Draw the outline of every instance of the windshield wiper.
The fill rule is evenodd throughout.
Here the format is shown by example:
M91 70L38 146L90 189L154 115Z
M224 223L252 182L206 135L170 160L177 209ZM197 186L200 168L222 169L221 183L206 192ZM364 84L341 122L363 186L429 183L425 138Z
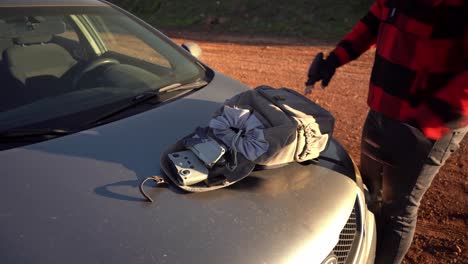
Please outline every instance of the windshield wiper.
M36 139L39 138L47 139L70 134L76 132L74 131L61 129L41 128L36 129L14 129L0 132L0 141L22 140L26 140L32 138Z
M183 85L179 83L177 83L160 88L156 90L159 94L171 92L176 91L184 90L188 90L200 88L208 84L209 83L203 80L197 80L197 81L187 84Z
M107 119L111 118L127 110L144 103L151 100L159 99L161 95L167 93L176 91L191 90L200 88L208 84L208 82L201 80L194 81L196 82L183 85L179 83L168 85L160 88L147 91L138 95L134 96L131 100L115 109L112 109L111 111L104 114L89 123L90 125L94 125L99 124L103 121Z

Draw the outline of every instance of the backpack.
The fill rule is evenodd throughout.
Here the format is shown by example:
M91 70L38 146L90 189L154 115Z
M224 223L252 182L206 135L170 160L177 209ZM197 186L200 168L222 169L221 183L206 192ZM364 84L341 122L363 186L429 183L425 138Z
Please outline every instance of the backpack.
M276 89L268 86L260 86L254 89L241 93L227 100L214 114L208 127L198 127L194 132L179 140L162 153L160 160L161 168L169 181L157 176L145 179L140 186L140 190L147 199L153 201L143 192L143 185L146 180L154 180L158 183L171 182L187 192L204 192L226 187L235 183L246 177L255 169L269 169L287 165L292 162L310 162L317 158L328 145L334 129L334 117L328 111L299 93L287 88Z
M300 162L312 160L318 157L320 152L324 150L328 144L328 138L332 136L334 125L334 118L328 111L304 96L290 89L284 88L277 89L267 86L259 86L253 90L242 93L226 101L224 105L219 111L215 113L215 117L220 115L227 106L248 109L261 121L264 126L264 136L269 145L268 150L262 155L256 158L254 162L264 168L281 166L295 161Z

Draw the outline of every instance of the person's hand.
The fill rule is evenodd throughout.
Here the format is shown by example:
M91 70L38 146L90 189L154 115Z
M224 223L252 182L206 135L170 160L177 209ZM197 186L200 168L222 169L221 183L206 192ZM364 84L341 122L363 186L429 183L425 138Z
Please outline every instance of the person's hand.
M330 59L330 56L327 57L327 59L323 59L323 53L321 52L316 55L316 56L309 69L308 74L308 79L306 83L306 94L310 93L315 83L322 80L322 88L324 88L328 85L336 70L336 68Z

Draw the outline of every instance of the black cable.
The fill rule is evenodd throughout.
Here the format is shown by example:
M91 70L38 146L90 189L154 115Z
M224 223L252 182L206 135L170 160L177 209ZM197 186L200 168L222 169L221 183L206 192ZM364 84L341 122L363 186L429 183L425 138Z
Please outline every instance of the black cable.
M162 177L156 176L150 176L152 177L148 177L141 182L139 186L139 189L141 193L149 202L153 202L153 199L147 195L144 191L144 184L149 180L153 180L158 184L166 183L166 182Z

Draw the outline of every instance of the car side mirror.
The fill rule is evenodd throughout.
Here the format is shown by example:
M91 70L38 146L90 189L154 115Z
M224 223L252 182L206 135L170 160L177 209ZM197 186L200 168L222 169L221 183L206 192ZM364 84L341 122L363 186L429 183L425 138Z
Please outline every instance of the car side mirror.
M180 46L183 48L188 51L191 55L198 59L201 59L202 55L202 50L199 45L193 42L185 42Z

